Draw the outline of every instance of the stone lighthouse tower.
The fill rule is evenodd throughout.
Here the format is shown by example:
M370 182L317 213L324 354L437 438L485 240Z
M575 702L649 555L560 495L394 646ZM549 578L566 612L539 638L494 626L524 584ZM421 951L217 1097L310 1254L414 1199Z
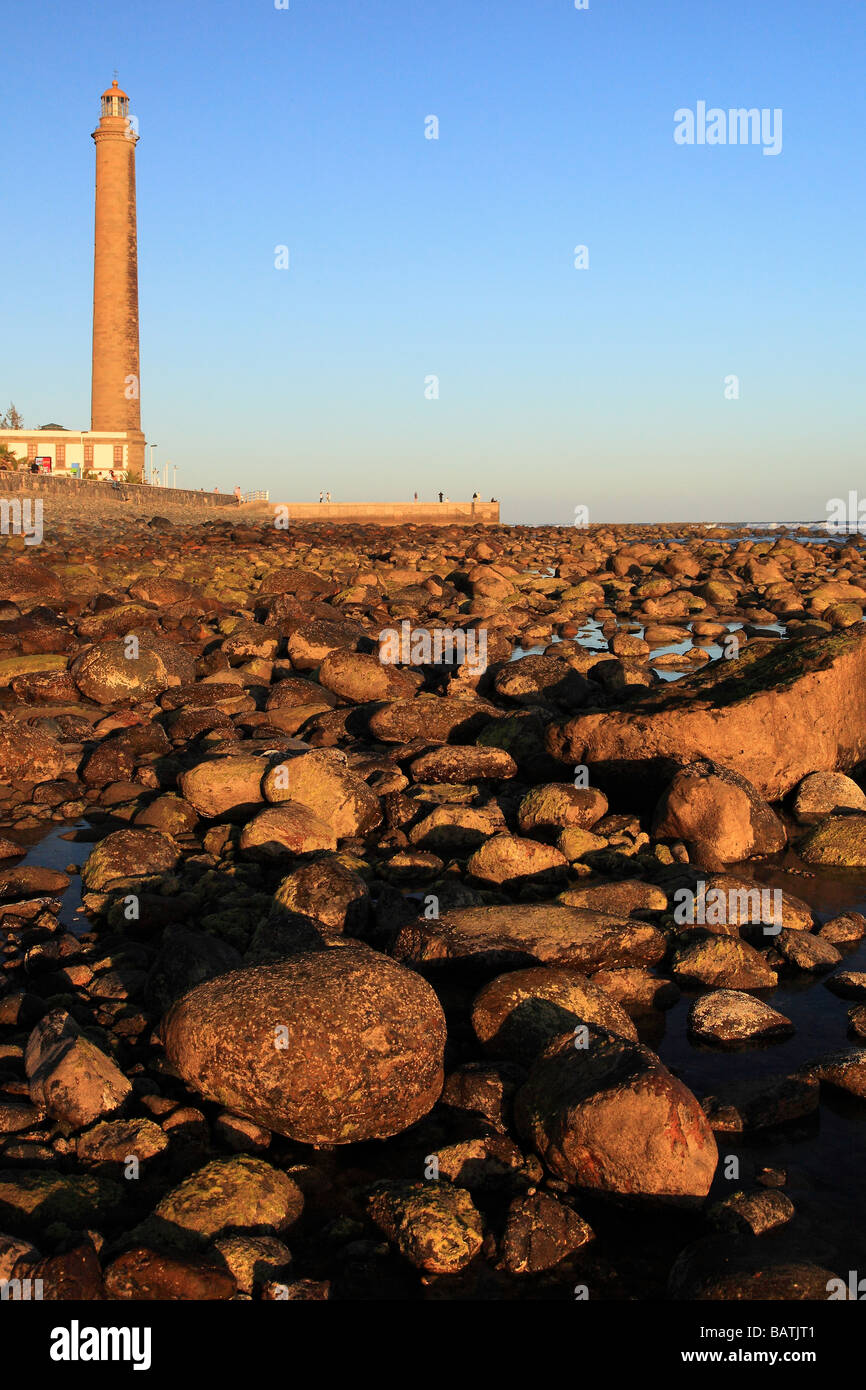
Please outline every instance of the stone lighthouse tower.
M129 117L129 99L116 80L101 96L101 119L92 137L96 145L96 168L91 438L113 445L113 458L119 470L126 470L130 478L142 479L146 441L140 427L140 386L135 165L136 130Z

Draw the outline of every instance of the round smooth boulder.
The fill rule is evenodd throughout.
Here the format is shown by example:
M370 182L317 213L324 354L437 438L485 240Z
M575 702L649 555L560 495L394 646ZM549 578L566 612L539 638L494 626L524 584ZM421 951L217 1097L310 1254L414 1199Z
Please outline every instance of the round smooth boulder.
M128 829L111 833L96 845L86 861L82 875L83 887L90 892L101 892L114 883L170 873L176 867L181 854L172 838L158 831L147 829Z
M817 823L826 816L839 811L853 810L862 812L866 811L866 796L857 783L842 773L824 771L811 773L800 782L794 795L793 809L796 819L803 824Z
M205 1097L280 1134L313 1145L343 1144L398 1134L429 1111L442 1091L445 1020L437 996L422 977L375 951L355 944L298 954L277 963L236 971L202 984L172 1006L163 1023L162 1036L167 1056L185 1081Z
M172 687L195 679L194 661L183 648L143 630L139 630L123 638L98 642L74 659L70 667L70 673L77 687L88 700L107 705L156 695ZM129 646L131 636L136 639L137 647Z

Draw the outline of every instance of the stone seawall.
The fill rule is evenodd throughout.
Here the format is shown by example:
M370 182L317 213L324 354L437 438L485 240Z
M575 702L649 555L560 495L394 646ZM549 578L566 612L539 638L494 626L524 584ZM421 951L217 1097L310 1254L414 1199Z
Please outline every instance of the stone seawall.
M56 500L64 498L85 504L91 498L96 504L124 500L151 513L158 513L161 506L169 507L184 506L210 508L239 507L233 494L227 494L172 488L162 488L144 484L121 483L116 487L110 482L84 480L43 473L0 471L0 497L11 497L17 493L33 497L50 496Z
M280 503L274 505L287 507L290 521L318 521L396 525L415 523L427 525L446 524L481 524L494 525L499 523L499 503L469 502L430 503Z

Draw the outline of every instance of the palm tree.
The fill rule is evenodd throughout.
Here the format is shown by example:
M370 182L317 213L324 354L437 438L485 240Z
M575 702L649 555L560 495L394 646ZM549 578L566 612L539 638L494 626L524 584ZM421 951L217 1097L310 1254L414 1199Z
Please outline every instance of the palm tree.
M16 455L12 451L6 444L0 443L0 470L5 471L14 470L19 462Z

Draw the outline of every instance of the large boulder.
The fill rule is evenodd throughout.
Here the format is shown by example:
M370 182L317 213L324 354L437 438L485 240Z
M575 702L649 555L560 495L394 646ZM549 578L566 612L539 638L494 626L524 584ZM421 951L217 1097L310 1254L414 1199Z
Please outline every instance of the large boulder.
M77 687L86 698L101 705L140 700L159 694L170 687L193 681L195 677L194 660L182 647L140 628L128 636L135 636L137 643L137 655L129 654L134 650L127 637L98 642L75 658L70 667L70 673Z
M349 1143L396 1134L427 1113L438 1097L443 1083L444 1016L430 985L383 955L356 944L295 955L278 963L237 971L202 984L171 1008L161 1028L167 1055L185 1081L208 1099L290 1138L317 1145Z
M657 795L677 765L705 757L746 777L767 802L781 798L811 771L849 769L866 756L866 635L860 626L830 635L786 641L756 639L740 650L738 660L719 660L695 675L639 693L620 709L585 712L553 726L547 735L550 752L567 765L588 765L594 784L627 790L642 782L645 796Z
M705 761L698 761L686 765L677 772L657 806L652 832L654 839L683 840L689 846L691 858L709 867L741 861L753 856L770 854L783 850L788 839L782 823L749 782L739 774Z
M554 1040L539 1057L515 1101L515 1119L519 1132L532 1144L554 1176L577 1186L631 1196L653 1196L659 1198L705 1198L712 1183L718 1155L715 1141L700 1104L691 1092L668 1071L649 1048L589 1026L587 1047L577 1047L572 1033Z

